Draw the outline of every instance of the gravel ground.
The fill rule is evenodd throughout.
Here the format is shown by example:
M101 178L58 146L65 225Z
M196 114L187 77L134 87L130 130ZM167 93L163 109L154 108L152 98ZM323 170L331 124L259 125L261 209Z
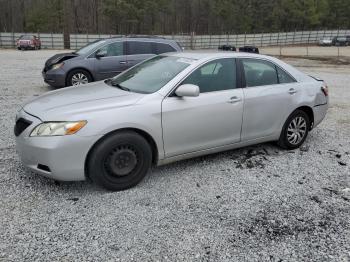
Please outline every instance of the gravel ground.
M350 73L350 66L338 66L308 60L294 59L286 60L302 70L324 79L329 83L331 95L331 106L325 121L310 134L304 146L300 150L284 151L269 143L185 161L157 168L137 187L123 192L112 193L101 190L88 182L66 183L57 183L24 170L16 154L12 131L16 111L24 101L50 90L42 81L40 74L44 61L56 51L43 51L23 52L8 50L0 50L0 120L0 261L227 261L350 261Z

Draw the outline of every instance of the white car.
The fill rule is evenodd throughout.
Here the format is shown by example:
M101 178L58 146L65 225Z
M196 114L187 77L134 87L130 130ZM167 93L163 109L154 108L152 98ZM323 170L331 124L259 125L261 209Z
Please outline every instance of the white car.
M322 46L332 46L333 42L332 38L321 38L319 41L319 45Z
M269 141L277 141L283 148L294 149L300 146L305 140L310 130L318 125L325 116L328 106L328 90L324 82L308 76L289 65L275 58L249 53L212 53L184 52L157 56L137 65L114 78L78 87L72 87L47 93L24 106L17 115L15 130L17 149L24 164L35 172L54 179L68 181L90 178L99 185L111 190L122 190L136 185L143 179L152 164L160 165L184 159Z

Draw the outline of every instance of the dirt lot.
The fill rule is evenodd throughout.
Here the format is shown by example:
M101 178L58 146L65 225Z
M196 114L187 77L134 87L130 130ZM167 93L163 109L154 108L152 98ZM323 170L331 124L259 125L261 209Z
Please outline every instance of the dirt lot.
M350 65L333 65L329 63L290 58L286 60L306 72L326 80L330 88L331 105L325 121L311 133L303 147L293 151L284 151L270 143L189 160L154 169L140 185L128 191L112 193L101 190L88 182L70 183L58 183L23 170L15 151L13 129L15 114L23 102L50 90L42 81L41 70L45 60L56 51L27 51L0 50L0 229L0 261L188 261L350 261Z
M350 57L350 47L333 47L335 46L328 47L312 46L306 47L308 46L287 46L285 47L280 47L282 48L274 47L269 47L261 48L261 52L264 54L269 55L274 55L295 56L305 56L328 57Z

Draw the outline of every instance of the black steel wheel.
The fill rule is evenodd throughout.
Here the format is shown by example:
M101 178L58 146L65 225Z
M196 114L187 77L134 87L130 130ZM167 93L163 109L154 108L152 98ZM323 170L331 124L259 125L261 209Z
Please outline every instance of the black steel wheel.
M93 148L87 160L87 175L97 184L109 190L118 191L130 188L138 184L146 175L151 165L152 159L152 151L148 142L140 135L134 132L120 132L106 137L96 145Z

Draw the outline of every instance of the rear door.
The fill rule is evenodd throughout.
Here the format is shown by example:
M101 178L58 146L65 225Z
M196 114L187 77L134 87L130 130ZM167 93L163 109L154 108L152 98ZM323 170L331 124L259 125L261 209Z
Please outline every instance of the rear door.
M125 51L125 42L121 41L116 42L107 44L99 49L94 53L90 59L94 59L94 66L97 78L96 80L101 80L113 77L117 75L122 72L128 68ZM104 54L104 56L97 58L96 53Z
M244 95L244 105L242 131L242 141L247 141L259 138L267 137L275 134L280 131L280 128L286 120L288 116L296 107L298 103L299 85L292 76L282 69L271 62L264 59L246 58L240 60L242 70L246 88L243 89Z
M128 67L131 67L155 55L155 52L153 47L153 43L149 41L135 41L131 40L126 42L126 50Z

